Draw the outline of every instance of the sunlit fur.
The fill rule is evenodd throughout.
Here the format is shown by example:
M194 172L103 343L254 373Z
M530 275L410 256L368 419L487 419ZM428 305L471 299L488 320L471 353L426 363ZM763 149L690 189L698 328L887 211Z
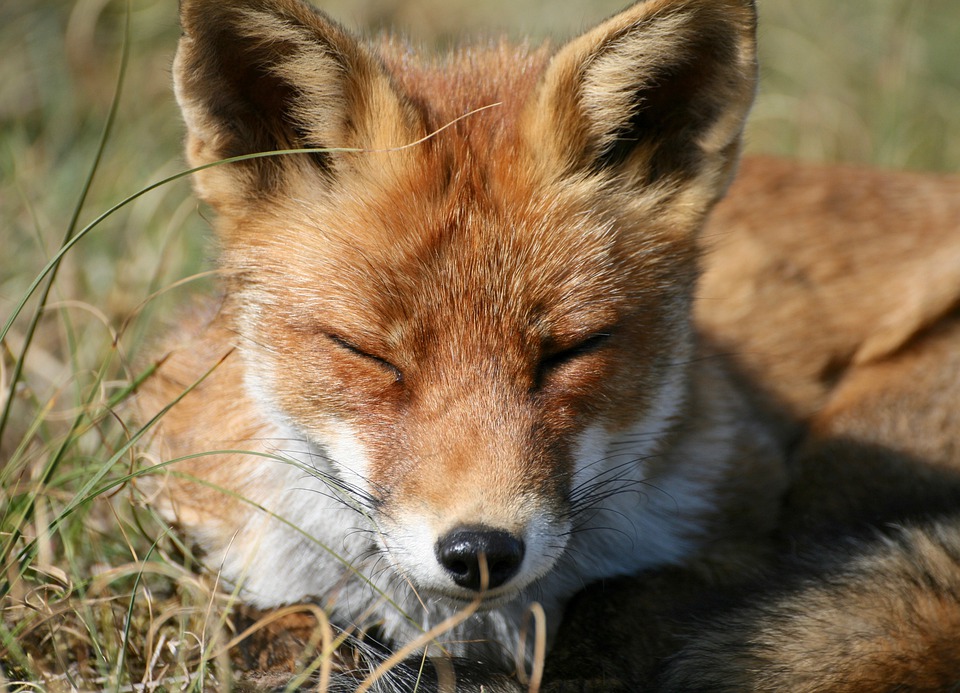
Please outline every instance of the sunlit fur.
M526 548L516 575L485 593L478 613L439 639L446 651L510 667L528 604L540 601L553 634L567 598L592 581L669 564L744 560L735 548L772 529L785 477L778 457L715 361L704 359L690 320L701 224L730 182L755 85L754 10L749 0L653 0L637 4L559 49L485 43L422 59L399 40L362 41L298 0L182 1L182 37L175 65L176 91L187 125L187 154L193 166L272 149L322 147L329 151L264 158L208 168L195 176L197 193L216 210L224 298L206 317L185 317L158 376L140 397L148 415L190 390L158 425L153 448L164 460L190 456L144 485L158 508L201 547L208 565L259 607L315 598L343 625L376 625L390 642L403 644L475 599L437 564L437 541L460 526L485 526L512 533Z

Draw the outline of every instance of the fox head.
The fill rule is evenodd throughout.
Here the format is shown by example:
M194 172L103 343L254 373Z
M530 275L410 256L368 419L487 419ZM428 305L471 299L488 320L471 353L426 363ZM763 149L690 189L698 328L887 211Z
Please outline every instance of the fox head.
M273 423L309 445L337 485L365 507L380 555L421 594L464 602L483 592L489 606L504 602L550 572L587 516L602 511L620 479L656 476L656 453L684 405L692 340L688 315L697 262L697 230L731 178L755 84L754 8L751 0L646 0L554 51L492 44L425 61L396 40L364 42L300 0L181 0L183 33L175 65L176 92L188 128L187 155L193 166L277 150L298 150L209 166L195 175L197 193L216 210L228 314L243 357L246 391Z

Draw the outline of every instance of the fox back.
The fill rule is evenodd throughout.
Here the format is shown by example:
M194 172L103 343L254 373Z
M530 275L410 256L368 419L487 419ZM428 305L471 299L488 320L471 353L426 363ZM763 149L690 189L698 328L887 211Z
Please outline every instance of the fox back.
M662 565L687 563L712 551L734 561L733 544L771 528L784 478L779 459L713 364L699 360L690 315L698 262L697 233L732 177L755 84L754 8L749 0L651 0L639 3L558 49L489 43L426 59L398 40L362 41L299 0L183 1L174 81L188 130L187 150L199 196L216 210L224 297L218 305L185 318L159 374L141 395L148 416L176 402L160 420L154 448L180 474L154 479L155 504L190 535L245 599L261 607L316 598L343 624L379 623L386 638L401 643L478 601L480 610L447 635L446 650L510 662L528 605L542 602L551 632L568 597L590 581Z

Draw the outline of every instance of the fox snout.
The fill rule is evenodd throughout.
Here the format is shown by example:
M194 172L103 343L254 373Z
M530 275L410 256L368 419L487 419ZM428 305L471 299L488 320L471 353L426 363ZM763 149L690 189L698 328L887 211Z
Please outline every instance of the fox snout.
M483 600L483 610L513 599L526 588L549 572L563 553L568 522L541 509L518 522L508 522L510 513L506 512L502 523L489 514L482 523L471 521L475 518L467 513L447 524L433 514L433 522L425 515L404 514L401 518L380 518L380 552L409 583L422 598L432 601L449 599L456 603L470 602L478 598Z
M449 598L459 602L483 598L485 607L511 598L551 570L564 548L569 530L564 490L555 482L544 485L530 467L518 461L480 457L479 463L444 463L425 454L412 463L415 471L392 487L379 486L384 495L375 519L380 554L424 597Z
M460 587L477 592L487 589L495 589L509 582L518 572L524 557L525 545L521 538L510 532L483 526L466 526L456 528L439 539L435 547L436 559L452 580Z

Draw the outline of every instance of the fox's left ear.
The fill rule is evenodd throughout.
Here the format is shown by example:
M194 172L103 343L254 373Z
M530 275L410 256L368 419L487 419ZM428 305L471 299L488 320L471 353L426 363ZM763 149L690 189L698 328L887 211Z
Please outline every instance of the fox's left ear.
M562 47L552 59L527 113L526 129L540 156L548 157L546 170L563 171L564 175L605 174L618 185L633 188L646 184L683 185L695 177L708 187L701 192L715 197L723 193L738 155L743 125L754 95L756 80L755 36L756 18L753 0L648 0L637 4Z

